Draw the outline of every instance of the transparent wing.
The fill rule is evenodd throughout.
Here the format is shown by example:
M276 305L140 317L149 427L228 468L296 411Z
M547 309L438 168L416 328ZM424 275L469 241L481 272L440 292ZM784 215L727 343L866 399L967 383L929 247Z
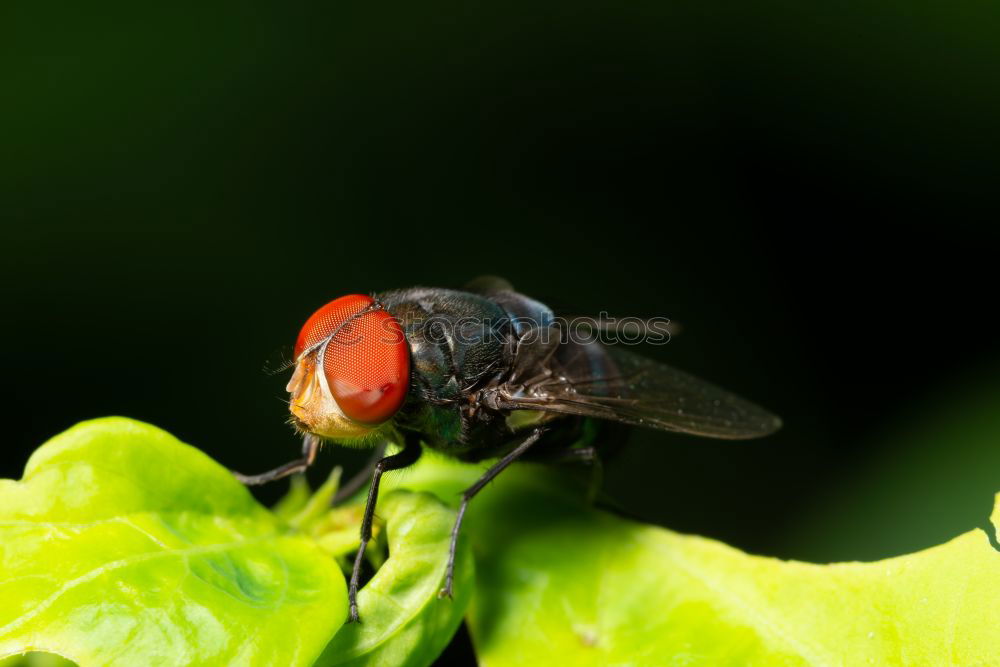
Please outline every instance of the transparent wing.
M781 419L758 406L716 386L663 364L647 359L616 346L605 346L598 343L522 342L516 352L512 377L497 390L500 404L507 409L529 409L594 417L665 430L723 439L748 439L767 435L781 428Z

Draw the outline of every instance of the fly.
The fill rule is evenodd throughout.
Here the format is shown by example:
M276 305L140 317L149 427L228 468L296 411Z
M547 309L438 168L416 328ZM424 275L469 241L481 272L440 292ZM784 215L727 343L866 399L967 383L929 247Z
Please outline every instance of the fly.
M350 621L358 621L357 595L362 561L371 532L381 475L416 463L424 445L466 462L499 458L462 496L451 537L449 556L441 596L451 597L456 544L468 502L491 480L518 458L571 459L597 456L591 449L574 448L582 421L589 418L714 438L737 440L766 436L780 428L780 420L760 407L690 375L592 337L569 336L548 307L515 291L508 282L493 277L475 280L462 291L420 287L390 291L372 296L352 295L337 298L316 311L301 329L294 350L294 373L287 386L293 423L304 434L302 458L257 476L236 475L245 485L261 484L306 470L314 461L322 440L343 445L377 447L388 440L402 445L398 452L375 461L361 528L361 539L349 585Z

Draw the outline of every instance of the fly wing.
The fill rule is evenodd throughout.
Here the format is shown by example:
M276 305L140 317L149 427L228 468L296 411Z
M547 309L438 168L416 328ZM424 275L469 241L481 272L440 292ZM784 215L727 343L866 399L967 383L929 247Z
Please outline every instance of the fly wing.
M587 416L665 430L723 439L748 439L767 435L779 429L782 420L760 407L716 386L668 366L642 357L617 347L605 346L599 343L551 342L522 340L516 351L512 375L498 390L499 403L507 409L527 409Z

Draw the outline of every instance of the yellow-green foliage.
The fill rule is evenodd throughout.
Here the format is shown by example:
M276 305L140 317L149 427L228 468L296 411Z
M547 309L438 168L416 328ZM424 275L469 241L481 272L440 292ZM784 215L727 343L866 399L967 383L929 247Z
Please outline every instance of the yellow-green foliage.
M339 562L356 544L358 504L327 510L337 478L312 495L299 484L273 513L260 505L224 468L160 430L138 422L115 418L83 423L49 441L33 454L22 481L0 481L0 656L47 650L83 664L384 664L430 665L466 615L480 662L489 667L538 664L737 665L995 664L995 629L1000 626L1000 555L978 529L937 547L880 562L817 565L752 556L713 541L629 521L587 506L579 489L551 470L532 465L516 466L483 491L471 506L459 560L455 600L437 599L458 492L483 470L427 454L415 469L386 480L378 515L390 557L360 594L362 625L346 625L346 590Z

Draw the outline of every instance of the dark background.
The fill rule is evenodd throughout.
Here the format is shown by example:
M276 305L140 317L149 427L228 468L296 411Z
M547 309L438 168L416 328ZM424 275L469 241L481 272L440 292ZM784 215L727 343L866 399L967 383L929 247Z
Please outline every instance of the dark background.
M647 353L736 391L780 413L787 427L774 437L741 445L642 432L609 471L608 490L631 514L760 553L817 560L881 557L934 544L984 521L1000 483L996 330L997 190L1000 143L999 14L989 2L700 3L658 2L214 4L190 9L168 3L95 7L8 3L0 11L0 195L4 438L0 474L17 477L32 449L78 420L117 413L156 423L234 468L255 473L293 458L299 446L284 422L283 382L259 370L274 349L291 343L308 314L337 295L418 284L454 287L483 272L505 275L521 290L571 313L671 317L685 326L682 337ZM360 454L332 448L322 455L320 476L338 460L357 465Z

